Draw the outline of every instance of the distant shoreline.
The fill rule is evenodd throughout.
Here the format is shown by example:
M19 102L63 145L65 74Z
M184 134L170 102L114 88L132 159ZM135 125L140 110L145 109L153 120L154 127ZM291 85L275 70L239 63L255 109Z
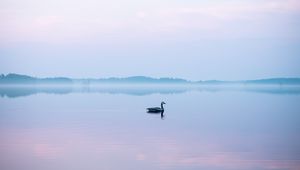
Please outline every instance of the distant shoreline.
M11 73L6 75L2 74L0 76L0 85L8 85L6 86L15 85L113 85L134 85L132 84L140 85L144 84L145 85L300 85L300 78L271 78L267 79L245 80L232 81L210 80L206 80L192 81L184 79L178 78L171 78L167 77L163 78L155 78L143 76L136 76L121 78L112 77L110 78L102 78L74 79L66 77L60 77L40 78L19 74Z

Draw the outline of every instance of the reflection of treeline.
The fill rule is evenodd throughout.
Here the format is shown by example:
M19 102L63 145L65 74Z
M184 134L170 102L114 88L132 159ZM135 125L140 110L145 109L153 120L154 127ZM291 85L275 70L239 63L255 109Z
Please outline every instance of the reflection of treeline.
M291 94L291 95L294 94L300 94L300 87L296 87L298 86L294 87L287 87L271 88L248 88L244 90L246 91L260 93L279 94L288 94L286 95Z
M293 94L300 94L300 86L247 86L185 86L180 87L170 86L157 87L145 86L103 86L82 86L78 87L70 86L40 86L37 85L33 86L0 86L0 97L7 97L11 98L23 96L27 96L40 93L55 94L83 93L92 93L115 94L122 94L140 96L155 94L177 94L184 93L189 91L202 92L211 92L236 91L253 92L260 93L279 94L277 95L284 94L290 95Z
M55 94L67 94L72 92L72 87L34 87L25 87L19 86L21 87L0 87L0 93L1 97L7 96L8 97L12 98L16 97L27 96L40 93Z
M48 86L43 87L35 86L13 86L9 87L5 86L1 87L0 85L0 96L3 97L7 97L12 98L16 97L27 96L40 93L55 94L59 94L80 93L93 93L120 94L133 95L140 96L152 94L174 94L183 93L187 91L188 91L188 89L182 88L128 88L126 87L124 88L120 86L111 88L103 87L92 87L92 88L88 86L77 87L73 88L72 86L52 86L54 87Z
M93 87L89 87L81 89L80 92L87 93L97 93L116 94L122 94L140 96L154 94L177 94L186 92L190 90L192 89L182 87L180 88L172 87L168 88L162 87L155 88L149 87L137 87L135 88L129 87L115 86L107 88L108 87L99 87L95 86Z
M282 85L286 84L291 85L300 85L300 78L271 78L269 79L264 79L254 80L250 80L244 81L244 83L249 84L272 84L270 85L275 84Z

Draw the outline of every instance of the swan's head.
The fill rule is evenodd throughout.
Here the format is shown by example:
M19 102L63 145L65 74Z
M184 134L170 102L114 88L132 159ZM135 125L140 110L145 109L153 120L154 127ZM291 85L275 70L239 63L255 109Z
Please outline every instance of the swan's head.
M161 105L167 104L165 102L161 102Z

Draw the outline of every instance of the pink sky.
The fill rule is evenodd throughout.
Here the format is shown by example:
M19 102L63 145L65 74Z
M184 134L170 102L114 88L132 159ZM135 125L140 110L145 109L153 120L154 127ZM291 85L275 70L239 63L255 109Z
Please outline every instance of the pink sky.
M224 0L204 1L186 0L188 1L154 0L139 1L135 0L126 1L116 0L109 1L89 0L84 2L77 0L52 0L47 1L25 0L5 0L0 2L0 50L2 66L0 72L6 74L11 72L43 77L50 76L89 77L123 77L135 75L142 75L156 77L180 77L194 80L205 79L251 79L275 77L299 77L300 52L299 48L300 40L300 4L298 0L262 0L228 1ZM78 68L84 68L84 72Z

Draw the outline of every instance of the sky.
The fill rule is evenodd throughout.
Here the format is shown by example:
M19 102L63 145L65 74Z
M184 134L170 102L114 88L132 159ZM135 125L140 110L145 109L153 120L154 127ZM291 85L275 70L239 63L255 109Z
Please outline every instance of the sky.
M15 73L43 77L65 76L75 78L121 77L141 75L155 77L178 77L193 80L219 79L224 80L251 79L278 77L300 77L300 0L294 0L137 0L84 0L0 0L0 74Z

